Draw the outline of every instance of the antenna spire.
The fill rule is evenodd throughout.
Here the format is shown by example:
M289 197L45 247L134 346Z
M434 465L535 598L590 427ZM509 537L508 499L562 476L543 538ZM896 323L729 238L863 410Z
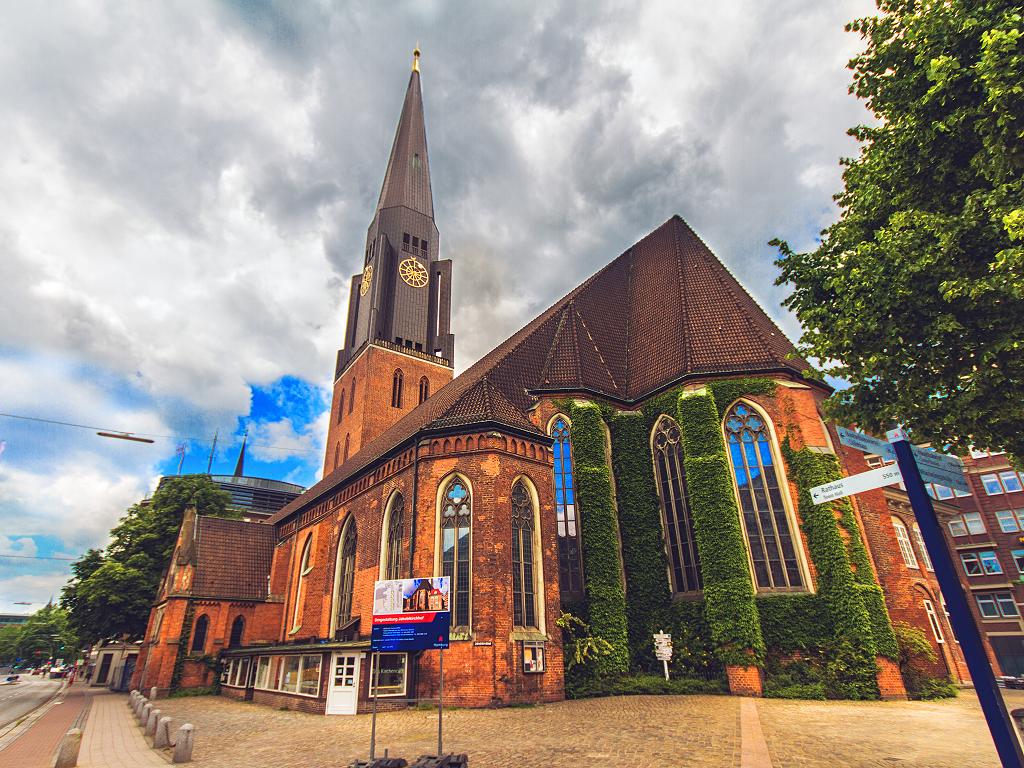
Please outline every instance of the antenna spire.
M413 54L412 72L420 72L419 61L421 53L418 43L414 49Z

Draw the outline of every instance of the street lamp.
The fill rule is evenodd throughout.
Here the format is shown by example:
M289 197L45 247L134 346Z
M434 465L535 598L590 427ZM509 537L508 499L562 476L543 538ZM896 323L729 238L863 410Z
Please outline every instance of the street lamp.
M96 434L103 437L146 443L154 443L154 440L148 438L136 436L131 433L123 432L98 431Z

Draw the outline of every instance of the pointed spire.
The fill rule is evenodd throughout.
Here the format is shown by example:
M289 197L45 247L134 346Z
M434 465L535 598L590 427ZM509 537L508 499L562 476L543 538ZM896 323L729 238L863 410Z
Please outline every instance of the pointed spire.
M404 206L433 218L433 207L419 67L420 52L418 47L414 50L412 70L386 171L378 204L377 211L387 208Z
M239 454L234 472L234 477L242 477L244 473L244 467L245 449L247 437L247 429L243 436L243 442Z

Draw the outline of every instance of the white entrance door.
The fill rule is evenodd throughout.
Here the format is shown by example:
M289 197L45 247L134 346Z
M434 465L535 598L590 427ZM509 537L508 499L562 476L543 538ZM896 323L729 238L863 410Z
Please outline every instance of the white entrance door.
M356 653L339 653L333 655L332 673L330 678L326 709L326 714L330 715L339 714L356 714L358 699L359 664L360 654Z

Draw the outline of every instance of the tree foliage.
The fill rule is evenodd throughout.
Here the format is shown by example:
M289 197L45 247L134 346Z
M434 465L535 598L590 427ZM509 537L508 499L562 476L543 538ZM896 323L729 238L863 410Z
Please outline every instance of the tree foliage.
M819 360L830 373L852 384L830 400L830 412L839 420L880 431L898 421L912 427L917 438L965 448L970 444L1024 456L1019 404L1024 394L1024 215L1024 37L1020 5L1006 0L878 0L879 16L856 20L847 27L863 37L867 48L849 64L854 74L851 89L879 119L849 131L862 145L858 158L843 160L845 189L837 196L842 217L824 232L818 248L801 254L779 239L781 277L794 288L786 302L802 323L801 353Z
M77 659L79 655L79 640L70 626L67 613L60 607L50 604L37 611L22 624L8 625L0 628L0 663L8 663L23 660L34 662L41 662L51 659Z
M238 513L228 508L230 496L204 475L169 478L150 499L132 506L111 531L111 540L104 552L92 549L72 565L72 578L62 591L61 602L68 612L71 624L83 639L89 642L101 639L118 637L139 638L144 634L151 605L156 595L162 575L173 552L185 509L194 504L199 515L238 518Z

